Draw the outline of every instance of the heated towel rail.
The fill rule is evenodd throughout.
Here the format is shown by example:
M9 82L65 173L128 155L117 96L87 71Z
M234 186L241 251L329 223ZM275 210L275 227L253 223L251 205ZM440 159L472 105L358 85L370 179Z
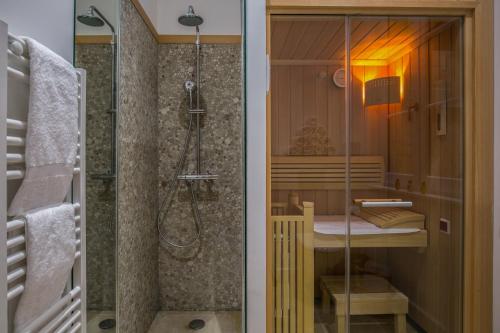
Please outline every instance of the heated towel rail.
M0 200L2 204L0 208L1 219L0 224L0 332L13 332L13 318L19 297L24 291L23 281L26 274L26 260L24 228L25 224L24 219L8 219L6 211L8 204L17 190L24 176L24 153L29 91L29 55L26 46L22 40L8 33L7 25L0 20L0 125L0 155L6 156L0 164ZM79 145L71 190L67 197L67 201L72 203L75 210L77 249L74 266L63 297L49 308L26 328L25 332L68 332L73 333L86 331L85 232L85 82L85 71L78 69L79 91Z

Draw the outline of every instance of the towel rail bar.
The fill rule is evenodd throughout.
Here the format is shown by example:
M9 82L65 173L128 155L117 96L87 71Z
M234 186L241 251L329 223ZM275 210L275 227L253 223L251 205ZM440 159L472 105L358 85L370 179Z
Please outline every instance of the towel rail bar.
M26 74L19 70L9 67L7 69L8 74L8 78L9 78L20 81L21 82L25 84L29 84L30 79L29 75Z
M14 164L23 163L25 160L24 154L9 153L8 152L6 157L8 166L9 165Z
M26 252L24 251L20 251L8 256L7 259L7 266L10 266L19 262L25 259L26 257Z
M55 333L62 333L68 330L74 322L76 322L81 316L81 312L82 311L78 310L70 317L65 321L64 321L62 325L58 327L58 329L53 332Z
M14 287L8 290L7 295L7 297L8 301L9 301L15 298L23 293L24 289L24 285L20 284L19 284Z
M7 283L11 283L16 280L23 276L25 276L26 272L26 268L24 267L20 267L8 273L7 279Z
M50 332L54 331L63 321L81 305L81 301L78 297L78 299L76 299L65 308L54 318L46 325L41 329L39 333Z
M82 327L82 325L80 321L79 321L73 325L75 326L67 333L74 333L78 332L81 327Z
M18 229L24 227L25 223L23 219L17 219L15 220L14 220L7 222L7 232L13 231Z
M24 170L7 170L6 176L7 174L7 180L16 180L24 178L25 172ZM74 168L73 170L73 174L78 174L81 172L80 168Z
M7 249L10 249L14 247L25 243L25 239L24 235L20 235L9 239L7 239Z
M19 56L17 55L9 49L7 51L8 59L9 63L14 63L20 66L24 69L29 70L29 59L23 56Z
M78 298L74 300L79 295L81 291L81 287L75 287L65 295L58 301L53 305L39 317L29 324L26 328L25 332L35 332L49 320L62 311L69 303L73 300L73 302L81 300Z
M25 220L23 219L17 219L7 222L7 231L10 232L23 227L25 226ZM73 204L73 205L75 212L76 213L80 208L80 204L77 203ZM77 215L75 216L75 220L79 220L81 216Z
M25 142L26 142L25 138L21 137L9 136L7 136L7 146L11 146L21 147L25 146Z
M26 139L24 137L8 136L7 137L7 146L9 146L24 147L26 143ZM77 155L76 158L78 162L80 159L80 155Z
M22 130L26 130L27 126L27 122L19 120L7 118L7 128L10 129Z
M18 56L27 56L28 52L26 42L21 39L10 33L8 33L8 47L12 52ZM21 48L21 50L17 49L11 46L15 43L17 43Z

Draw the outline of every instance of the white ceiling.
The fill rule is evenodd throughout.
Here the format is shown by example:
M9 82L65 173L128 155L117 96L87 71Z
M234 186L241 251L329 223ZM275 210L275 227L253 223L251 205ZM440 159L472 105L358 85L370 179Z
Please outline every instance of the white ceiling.
M186 12L189 5L193 5L197 14L203 17L204 22L200 27L202 35L237 35L241 34L241 0L142 0L140 1L159 34L182 35L188 35L193 34L193 28L185 27L181 25L177 22L178 17Z

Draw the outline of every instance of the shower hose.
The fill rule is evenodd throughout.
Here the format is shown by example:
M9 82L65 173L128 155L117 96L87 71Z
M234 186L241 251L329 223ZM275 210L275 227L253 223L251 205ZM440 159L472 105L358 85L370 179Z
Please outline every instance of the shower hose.
M183 169L191 136L193 121L193 115L190 114L189 124L182 150L176 165L174 173L168 184L166 194L160 206L157 219L157 227L161 241L171 246L178 248L185 248L193 246L200 238L201 230L201 223L197 198L193 184L194 181L186 181L187 186L191 196L191 207L193 214L196 233L195 237L191 240L183 244L174 242L170 240L166 232L164 232L162 226L165 222L175 193L179 185L178 177Z

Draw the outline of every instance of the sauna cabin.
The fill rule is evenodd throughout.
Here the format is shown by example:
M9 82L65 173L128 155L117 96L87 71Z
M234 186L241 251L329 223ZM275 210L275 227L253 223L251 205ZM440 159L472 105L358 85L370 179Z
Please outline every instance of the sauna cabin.
M463 47L462 19L450 17L377 17L309 15L271 15L270 50L271 215L270 229L273 234L273 306L275 311L274 332L288 332L293 326L299 332L334 332L343 332L349 324L352 332L457 332L461 331L463 268L463 172L464 168ZM350 294L350 304L346 304L346 293ZM351 314L347 323L345 313Z

